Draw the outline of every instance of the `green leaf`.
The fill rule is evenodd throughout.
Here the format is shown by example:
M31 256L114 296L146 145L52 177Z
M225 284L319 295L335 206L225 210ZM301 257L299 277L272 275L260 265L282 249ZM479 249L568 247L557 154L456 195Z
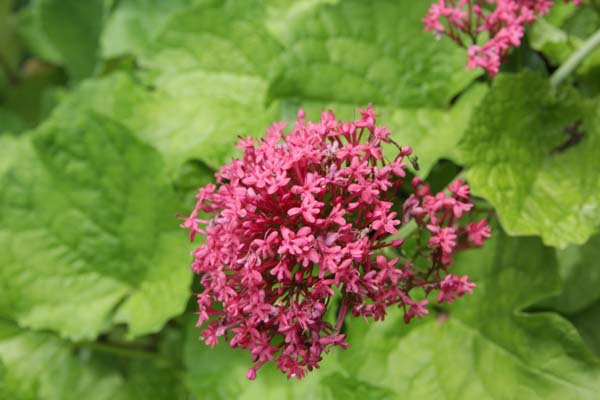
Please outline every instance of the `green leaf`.
M181 209L167 181L162 161L157 152L133 137L127 128L105 117L87 112L74 114L67 118L56 115L34 132L33 143L23 136L13 163L0 178L0 279L3 295L0 300L0 314L16 321L22 326L56 331L66 338L90 339L114 323L127 323L131 336L158 331L166 320L182 311L188 298L190 274L187 268L187 245L175 214Z
M0 64L2 67L0 70L0 74L5 73L12 75L18 66L22 54L22 50L16 32L16 23L14 14L12 12L13 0L0 0Z
M198 0L173 0L165 2L150 0L122 0L117 2L115 10L108 16L101 37L101 51L103 57L108 58L132 54L139 55L161 32L175 14L189 8L192 4L201 2Z
M354 322L350 325L349 336L351 346L339 361L344 365L353 365L353 374L369 382L374 382L395 392L402 398L452 399L456 398L479 399L516 398L539 399L595 399L600 390L600 364L583 345L575 329L564 319L554 313L527 313L522 310L541 298L557 291L559 284L556 261L552 249L546 248L536 239L511 239L495 228L492 241L486 244L483 250L466 253L457 258L456 274L468 274L478 285L473 295L460 299L438 314L436 322L430 314L423 322L405 327L397 314L391 313L385 324Z
M234 148L240 135L260 136L271 123L277 120L279 106L275 105L266 109L260 104L252 104L252 93L248 100L227 97L224 91L219 99L216 91L214 98L207 98L206 87L199 81L182 76L180 81L174 76L172 81L165 87L157 87L123 73L115 73L105 78L90 80L83 83L73 92L64 98L62 103L57 107L56 114L65 119L74 114L93 111L123 124L140 139L156 148L163 156L169 175L177 174L181 166L189 159L199 159L210 168L217 169L238 151Z
M36 0L22 12L21 18L20 31L30 48L38 56L45 60L65 67L73 79L78 80L91 75L95 68L99 49L99 41L105 9L105 0L88 0L84 2L77 0Z
M267 12L268 16L266 22L267 29L282 43L289 43L293 37L293 32L290 31L289 26L292 24L302 23L300 22L315 11L313 10L323 4L337 4L340 0L267 0Z
M574 315L570 316L570 320L576 327L580 333L584 341L587 345L596 355L600 357L600 300L585 309Z
M26 129L26 125L24 122L16 113L9 109L4 108L0 106L0 134L8 132L18 133Z
M448 105L451 98L467 86L478 72L465 71L466 53L448 40L436 41L433 34L424 32L421 20L430 5L426 2L381 0L373 1L348 0L335 5L320 5L311 12L290 21L286 37L282 38L286 45L283 74L271 86L271 96L275 98L295 98L326 103L335 102L363 105L373 103L377 108L385 105L403 107L443 107Z
M552 13L537 21L533 24L529 35L531 46L542 53L550 63L557 66L563 63L577 50L583 45L587 38L600 28L600 15L598 4L585 4L575 7L571 4L557 3L553 8ZM600 49L596 50L587 55L570 78L575 81L580 92L591 97L597 96L600 92L600 79L598 79L600 68Z
M572 34L553 25L544 19L540 19L533 26L530 37L531 46L535 49L544 53L554 65L559 65L568 59L570 55L583 45L585 39ZM576 71L581 74L589 72L600 65L600 49L589 54Z
M0 375L0 395L3 390L11 395L2 399L69 400L73 399L106 400L151 399L161 400L182 399L187 398L172 366L163 365L150 359L142 361L133 359L107 355L84 345L74 345L51 334L38 332L24 331L7 322L0 322L0 361L4 366L4 373Z
M467 176L474 193L487 199L495 208L506 231L514 235L540 235L547 245L563 247L570 243L582 244L594 233L600 222L600 181L595 178L600 167L600 122L597 103L581 100L572 90L555 94L545 79L533 74L516 75L501 75L496 78L492 89L475 112L461 143L462 156L461 160L468 169Z
M589 239L583 246L570 246L563 250L557 252L558 257L560 274L563 281L563 285L561 293L557 296L547 301L543 302L544 305L565 314L573 314L586 308L596 301L600 300L600 290L598 289L600 285L600 235L596 234Z
M199 159L211 168L216 169L236 153L234 148L239 136L261 135L270 124L278 119L279 107L277 103L267 104L266 93L269 80L279 69L280 45L264 27L265 11L262 3L257 1L231 2L216 1L211 4L182 11L171 18L162 33L144 47L139 60L144 70L141 84L121 75L85 85L64 108L65 112L70 108L82 104L101 109L126 124L141 139L151 144L162 153L171 173L176 173L182 164L192 158Z
M266 94L269 80L279 71L281 47L265 28L265 11L262 2L254 1L230 2L216 1L214 5L198 7L173 18L165 30L149 48L140 63L155 74L153 85L171 100L165 107L171 111L165 117L172 121L175 114L179 119L178 128L184 131L172 137L170 144L186 148L175 153L174 158L198 158L214 169L230 159L238 136L261 135L268 126L277 119L279 112L278 103L267 104Z
M53 97L57 91L58 87L64 83L65 77L61 70L35 60L29 59L23 70L21 79L7 86L5 90L0 89L0 95L2 99L2 109L6 110L0 113L0 130L9 130L14 133L37 126L43 118L47 117L55 103Z

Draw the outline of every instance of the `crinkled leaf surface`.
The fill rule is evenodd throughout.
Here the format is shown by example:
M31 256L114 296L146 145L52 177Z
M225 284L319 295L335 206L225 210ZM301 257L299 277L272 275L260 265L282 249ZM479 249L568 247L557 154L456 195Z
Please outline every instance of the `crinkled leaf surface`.
M178 380L174 369L170 366L150 360L142 360L109 357L84 345L74 345L49 333L25 331L8 322L2 321L0 325L0 361L4 368L0 375L0 395L7 393L3 399L20 400L74 400L78 399L103 400L154 399L159 400L186 399L184 389Z
M461 161L468 167L467 176L474 193L486 198L496 209L504 228L512 235L540 235L548 245L563 247L570 243L582 244L594 233L600 221L600 159L600 121L597 103L582 100L569 90L556 95L544 78L531 74L497 76L492 89L475 112L461 144L462 152Z
M429 6L427 2L381 0L373 1L349 0L340 2L336 5L322 4L300 18L291 19L286 34L282 39L286 44L284 68L281 77L272 84L271 97L300 98L313 101L358 104L372 103L378 107L385 105L418 107L423 106L443 107L476 76L476 72L464 70L466 59L464 52L448 41L436 41L431 34L424 32L421 20Z
M138 138L156 148L162 155L170 176L176 173L185 161L194 158L206 163L210 168L217 169L235 153L235 146L239 136L253 135L259 137L270 123L277 120L276 107L265 109L250 102L229 100L224 92L222 99L216 98L209 100L196 91L197 87L189 87L193 83L184 79L179 83L172 82L165 87L153 87L148 83L123 73L117 73L105 78L87 81L66 97L56 111L63 119L74 113L93 111L120 122L129 128ZM254 115L259 112L264 114Z
M179 231L176 215L179 207L172 189L168 184L160 156L155 150L136 139L126 127L100 115L89 113L77 113L69 118L62 118L58 114L40 127L33 135L33 143L26 137L21 138L17 155L0 179L0 279L3 294L0 300L0 313L24 326L57 331L63 336L76 339L93 338L103 329L117 322L128 324L132 336L159 330L166 320L182 311L187 300L190 275L184 266L187 262L185 238Z
M270 123L282 118L290 119L290 113L280 113L277 101L267 105L266 88L281 70L286 77L296 76L294 71L304 64L296 62L282 69L279 60L281 56L289 61L299 45L292 38L302 39L293 33L314 25L314 13L337 15L360 12L361 5L356 4L330 9L319 0L287 4L270 3L268 11L261 2L234 2L216 1L209 5L183 8L183 3L172 4L173 8L182 8L165 26L161 34L138 48L141 64L150 71L142 86L121 77L115 82L105 82L98 90L91 83L67 108L92 102L109 113L128 114L120 119L142 139L152 144L163 153L170 169L176 169L189 158L198 158L215 170L233 154L233 145L239 135L260 135ZM434 107L447 104L426 92L422 101L399 102L404 106L427 105L419 110L390 107L383 115L393 121L424 150L419 154L423 162L423 175L441 157L452 157L452 144L459 139L472 108L466 100L457 111ZM424 87L432 82L426 70L420 78L423 82L402 83L403 72L395 69L391 76L385 68L371 71L376 80L391 80L382 87L398 88L398 93L411 87ZM431 52L456 49L436 42L422 32L422 26L411 19L411 15L397 15L406 31L397 32L399 39L409 34L432 46ZM327 97L340 110L344 101L349 101L354 114L355 100L363 104L374 101L373 92L364 87L357 98L349 99L346 91L334 91ZM473 75L465 73L462 62L440 64L448 76L439 78L445 84L450 76L461 81L452 94L463 88ZM348 40L331 38L332 45L349 46L371 41L373 34L366 28L349 34ZM123 30L137 30L135 22L119 16L132 8L131 2L122 2L113 16ZM292 95L302 101L292 101L293 107L322 108L323 102L315 102L301 89ZM372 46L374 52L384 51L386 57L394 57L405 48L385 50L381 36ZM155 5L147 8L152 15L161 16L162 25L168 12ZM303 88L312 85L310 80L321 75L316 72L301 83ZM136 100L127 105L111 106L123 98ZM270 89L275 90L286 85L277 79ZM438 68L438 64L426 60L424 68ZM380 106L395 103L389 96ZM331 60L329 66L336 68L336 60ZM392 5L382 2L383 10ZM422 9L410 11L416 15ZM347 24L343 19L335 22ZM431 143L444 143L440 147ZM382 59L383 64L390 60Z
M219 1L192 9L173 18L164 31L152 44L141 60L142 65L156 73L152 85L172 99L170 106L173 111L167 116L171 123L179 124L179 129L169 140L175 157L181 156L179 148L185 146L186 155L201 159L213 168L218 168L223 162L228 161L239 136L261 135L270 124L278 119L278 103L267 104L266 94L269 80L280 68L279 59L281 48L279 44L266 29L264 22L266 16L263 3L255 0L240 2ZM159 140L163 137L152 135L147 140Z

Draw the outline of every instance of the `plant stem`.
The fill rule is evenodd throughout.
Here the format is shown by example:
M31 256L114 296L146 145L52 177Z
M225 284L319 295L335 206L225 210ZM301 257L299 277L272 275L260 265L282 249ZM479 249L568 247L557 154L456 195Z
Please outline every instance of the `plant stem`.
M79 345L80 348L87 348L91 350L115 355L120 357L129 358L135 358L139 359L152 360L165 361L159 354L154 352L146 351L110 344L98 342L87 342Z
M598 30L584 42L582 46L573 53L551 76L550 81L552 86L557 87L573 72L574 72L581 63L588 55L592 53L597 46L600 45L600 30Z

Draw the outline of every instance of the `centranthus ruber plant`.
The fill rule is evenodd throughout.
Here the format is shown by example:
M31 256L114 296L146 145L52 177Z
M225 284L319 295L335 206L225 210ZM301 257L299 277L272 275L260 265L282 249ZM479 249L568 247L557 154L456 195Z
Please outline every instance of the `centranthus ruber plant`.
M452 302L475 287L466 277L449 274L455 252L482 245L491 231L485 220L473 221L469 187L459 180L450 185L447 192L434 193L418 177L411 180L412 194L402 197L399 190L406 176L407 160L413 150L398 146L389 137L391 132L384 126L376 126L375 111L369 106L355 122L339 122L331 111L322 114L320 122L307 122L303 111L299 112L294 128L286 135L284 123L273 123L262 140L247 138L239 141L244 156L224 166L216 175L217 182L199 189L196 207L182 225L190 231L190 238L201 235L204 241L194 252L193 271L201 276L202 291L197 295L201 335L207 345L215 346L222 337L232 346L250 350L254 364L247 373L248 379L255 379L257 371L266 361L276 361L278 368L290 377L302 378L306 372L318 367L324 353L334 346L346 348L349 342L341 330L346 315L384 320L388 306L397 306L404 310L404 321L427 314L428 293L437 292L437 302ZM394 236L399 227L408 224L415 227L412 251L403 248L403 239ZM383 143L397 146L398 155L387 161L381 152ZM330 323L324 318L330 308L338 322Z
M539 17L548 13L555 3L549 0L439 0L430 7L426 16L423 20L426 31L433 31L438 38L445 35L459 45L467 49L468 56L467 69L479 67L485 69L492 78L499 72L500 66L506 59L511 48L520 46L521 40L525 32L525 26L532 23ZM579 5L580 0L573 0L574 4ZM481 43L482 37L486 39L485 43Z

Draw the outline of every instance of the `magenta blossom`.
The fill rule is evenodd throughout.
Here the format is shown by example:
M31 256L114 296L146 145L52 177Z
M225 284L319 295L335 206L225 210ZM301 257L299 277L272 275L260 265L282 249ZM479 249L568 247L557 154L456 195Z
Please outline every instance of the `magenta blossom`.
M283 123L274 124L260 140L242 139L243 158L234 160L216 173L217 183L199 189L196 206L182 226L190 230L190 237L201 236L204 242L193 252L192 270L201 276L202 291L197 295L198 322L205 344L213 346L224 338L230 346L249 350L254 364L247 374L248 379L255 379L258 369L266 362L276 362L278 368L290 377L302 378L306 372L318 367L323 355L333 347L347 348L346 335L340 330L347 314L384 320L388 306L397 306L404 310L405 321L428 314L426 296L433 291L440 291L440 299L448 301L471 291L474 284L461 280L459 284L449 280L448 270L455 252L479 245L490 233L485 219L469 226L471 207L468 186L459 181L450 186L449 193L431 194L429 187L416 178L412 181L414 193L407 198L399 198L399 190L407 173L405 160L412 152L411 147L398 147L389 137L390 131L384 127L377 127L374 109L360 109L361 119L351 122L337 121L332 111L322 114L321 122L307 122L301 110L293 129L285 135ZM412 254L405 254L402 238L395 237L400 226L411 222L416 226L414 238L418 242ZM397 146L398 155L387 161L382 154L382 143ZM326 321L325 314L333 310L338 321L333 324ZM392 248L385 254L398 254L390 259L381 253L385 248ZM420 289L421 297L414 297Z
M459 45L466 48L468 56L467 69L479 67L487 71L490 76L495 76L499 71L501 63L505 61L510 48L520 46L521 40L525 32L525 27L549 12L554 3L550 0L437 0L430 8L423 21L426 31L433 31L438 38L443 35L448 37ZM481 37L488 39L485 43L478 43ZM580 0L573 0L573 4L580 5Z

